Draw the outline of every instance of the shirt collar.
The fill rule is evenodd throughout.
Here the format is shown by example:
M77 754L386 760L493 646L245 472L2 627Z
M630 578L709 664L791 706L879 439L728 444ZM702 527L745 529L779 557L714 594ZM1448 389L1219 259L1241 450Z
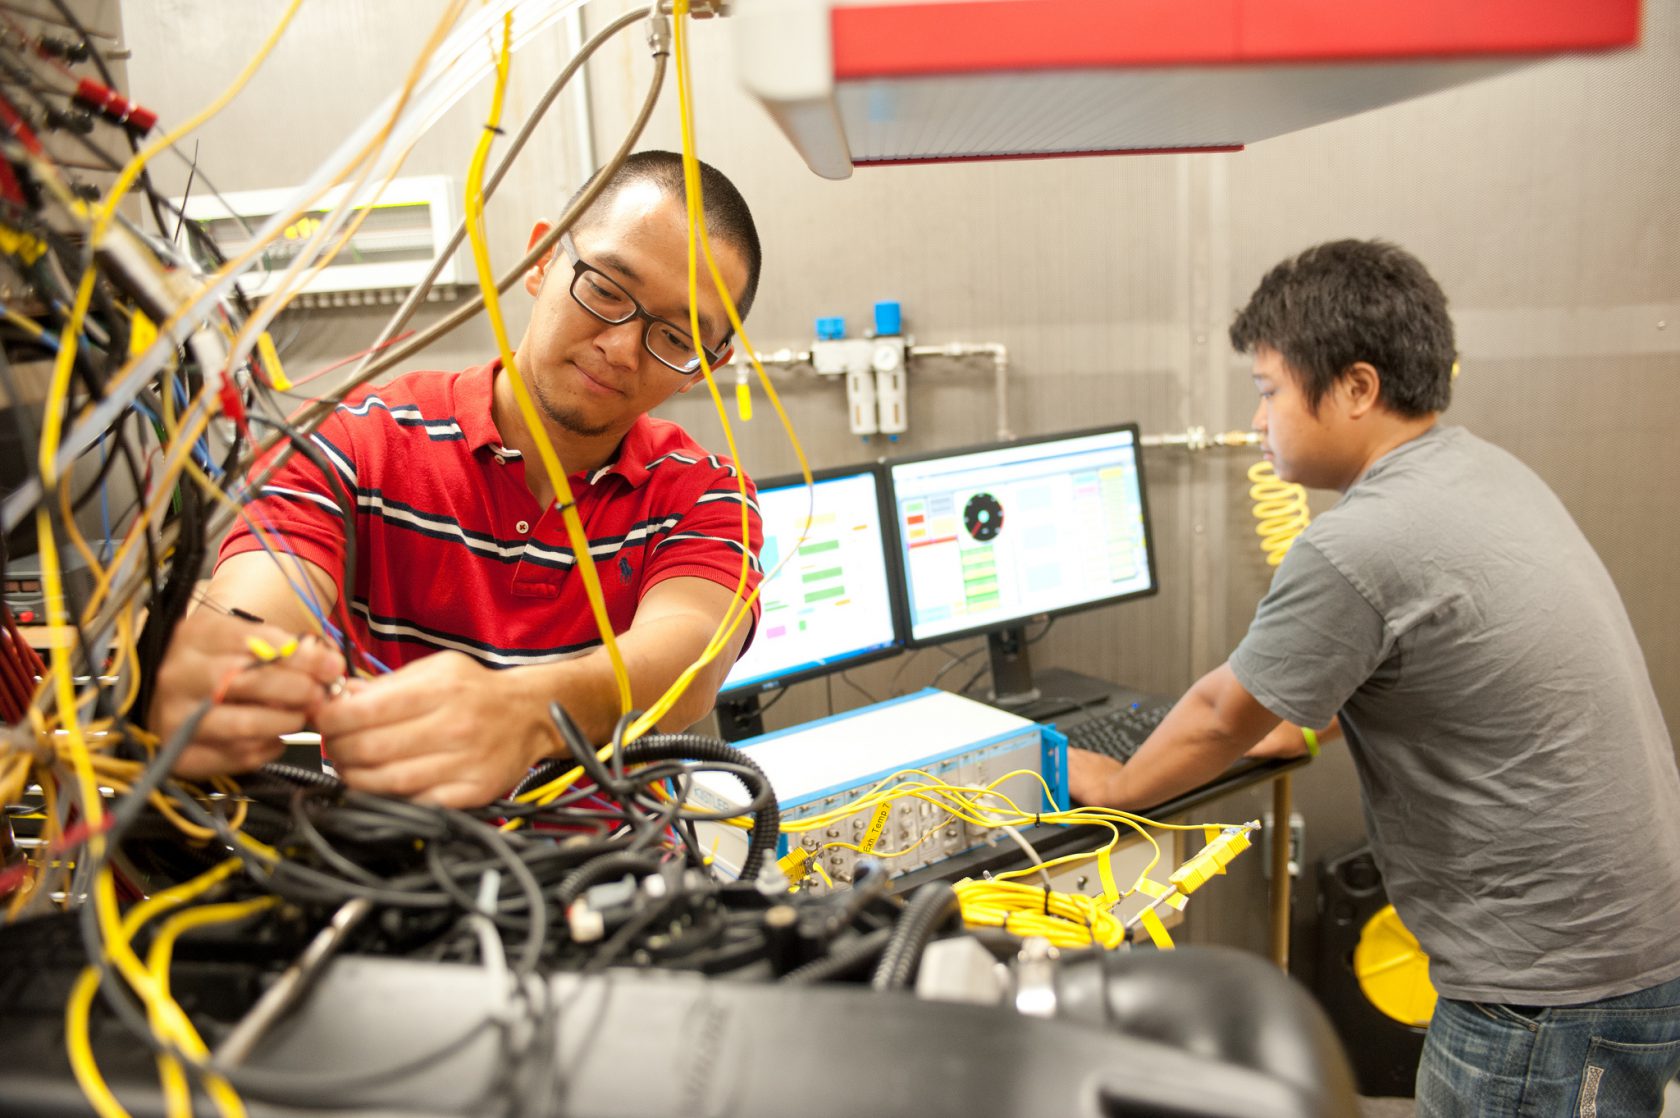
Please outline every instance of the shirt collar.
M591 485L610 475L620 476L632 488L638 488L646 482L649 476L647 463L653 459L654 421L644 413L636 419L623 438L612 460L590 473L587 479Z
M483 365L465 371L457 379L454 390L454 414L471 451L476 451L482 447L504 450L501 436L494 423L492 403L492 386L495 375L500 371L501 363L498 358Z
M475 451L487 447L495 451L508 454L515 453L504 445L493 416L493 382L503 369L499 358L466 371L458 378L455 389L455 413L470 450ZM654 458L655 424L646 414L637 418L625 435L612 459L583 478L592 485L608 475L621 476L633 489L645 483L649 475L646 464Z

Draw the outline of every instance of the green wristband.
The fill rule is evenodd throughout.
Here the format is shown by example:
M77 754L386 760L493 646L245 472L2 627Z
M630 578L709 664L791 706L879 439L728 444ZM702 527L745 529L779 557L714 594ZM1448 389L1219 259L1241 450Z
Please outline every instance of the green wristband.
M1314 730L1306 727L1301 727L1301 734L1306 745L1309 757L1317 758L1320 754L1320 747L1318 735Z

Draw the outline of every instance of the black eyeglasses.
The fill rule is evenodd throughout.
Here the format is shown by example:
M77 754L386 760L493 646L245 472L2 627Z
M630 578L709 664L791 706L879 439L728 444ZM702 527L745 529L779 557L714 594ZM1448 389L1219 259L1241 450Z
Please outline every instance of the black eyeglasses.
M582 260L568 234L561 241L562 248L575 262L570 292L575 301L593 316L614 326L637 318L647 321L643 336L643 347L662 364L681 374L692 374L700 368L700 354L704 353L708 364L715 367L723 363L722 347L716 351L699 345L687 331L646 311L618 282Z

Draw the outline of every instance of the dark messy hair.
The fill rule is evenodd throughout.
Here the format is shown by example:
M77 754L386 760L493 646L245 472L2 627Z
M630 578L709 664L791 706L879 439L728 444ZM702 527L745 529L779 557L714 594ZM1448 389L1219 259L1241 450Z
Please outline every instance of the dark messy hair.
M747 282L737 302L738 313L744 320L754 300L761 266L761 248L753 219L745 200L730 180L710 164L698 160L705 221L709 235L735 246L747 265ZM643 182L655 184L666 196L682 199L686 195L681 153L654 150L639 152L630 155L577 224L584 228L592 216L604 212L618 194L628 186ZM600 175L598 170L572 195L567 208Z
M1246 354L1262 344L1277 351L1297 377L1311 411L1350 365L1364 361L1379 371L1381 404L1401 416L1414 417L1445 410L1450 402L1455 340L1445 294L1419 261L1401 248L1381 241L1342 240L1315 246L1271 268L1235 319L1229 333L1234 348Z

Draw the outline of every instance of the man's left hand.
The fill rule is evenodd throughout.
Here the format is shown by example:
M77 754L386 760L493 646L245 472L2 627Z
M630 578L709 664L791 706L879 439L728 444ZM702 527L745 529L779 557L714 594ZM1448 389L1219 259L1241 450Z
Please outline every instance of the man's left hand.
M322 706L315 717L328 754L346 785L362 791L407 797L447 807L480 806L502 795L517 784L531 766L550 752L552 740L541 721L547 706L517 694L516 673L492 671L463 654L445 651L420 659L378 679L353 682L349 693Z
M1110 757L1077 748L1071 748L1067 751L1069 792L1071 799L1078 803L1095 806L1109 806L1117 802L1117 784L1122 768L1121 762Z

